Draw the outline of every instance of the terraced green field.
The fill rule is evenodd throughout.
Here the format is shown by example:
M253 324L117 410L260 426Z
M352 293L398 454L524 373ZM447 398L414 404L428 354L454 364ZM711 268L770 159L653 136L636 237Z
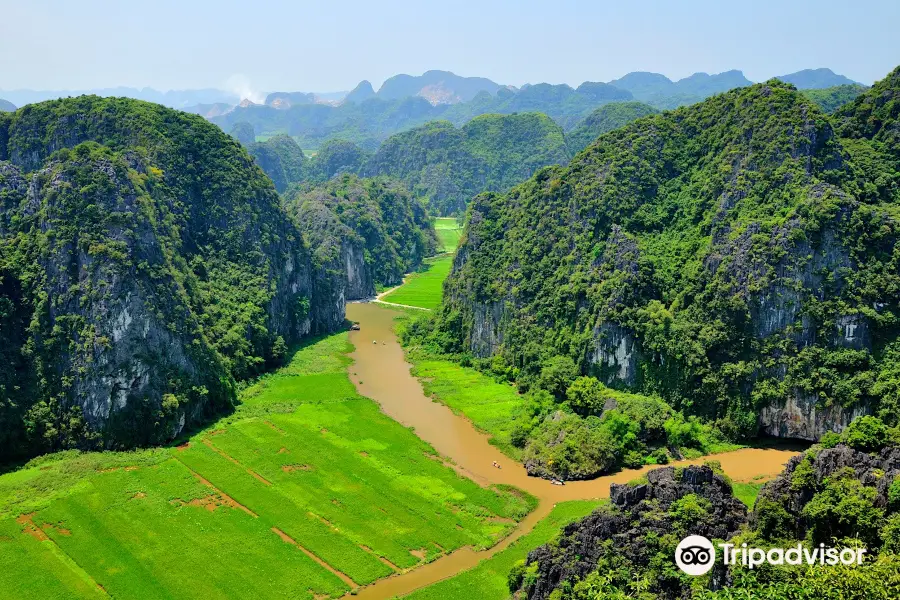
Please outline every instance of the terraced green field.
M458 598L468 600L505 600L511 595L507 587L507 575L516 562L525 558L530 551L556 537L563 526L583 517L600 505L602 501L571 501L561 503L554 507L550 514L538 523L532 531L513 543L510 547L480 563L474 568L405 596L403 600L444 600Z
M290 365L245 390L238 411L180 446L129 453L62 453L36 460L20 470L0 476L0 594L12 598L308 598L339 597L350 590L464 546L487 547L502 537L533 507L533 499L515 490L482 488L444 465L432 448L407 429L386 417L375 403L357 395L346 374L347 336L342 333L322 339L295 354Z
M455 218L440 217L435 219L435 229L443 248L443 252L455 252L462 234L462 229Z
M452 267L453 258L450 254L425 260L426 270L409 275L402 286L382 298L383 301L429 309L435 309L440 305L442 294L442 286Z

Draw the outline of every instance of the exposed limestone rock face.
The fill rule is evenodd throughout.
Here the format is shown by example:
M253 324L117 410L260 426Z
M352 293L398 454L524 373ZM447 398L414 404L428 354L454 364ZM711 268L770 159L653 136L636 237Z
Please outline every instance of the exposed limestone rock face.
M839 432L848 426L853 419L871 412L868 407L860 406L846 408L839 405L819 406L818 399L814 397L797 393L779 402L762 407L759 415L760 431L769 436L815 441L828 432Z
M277 365L283 348L309 335L330 331L343 324L344 306L315 288L321 276L299 231L283 211L272 185L237 143L203 118L136 101L112 98L82 97L33 105L27 110L0 118L0 306L12 306L14 321L0 329L0 340L18 363L13 378L0 368L0 428L14 432L14 440L0 449L0 458L73 446L121 448L167 441L187 427L234 406L236 381ZM27 392L6 401L9 389Z
M537 567L532 586L524 588L522 597L535 600L548 600L560 585L576 582L598 568L598 561L615 555L618 561L638 565L646 565L656 550L646 540L682 535L687 531L713 539L727 539L736 534L747 520L747 507L733 496L730 485L708 466L689 466L682 469L668 467L651 471L647 475L647 482L636 485L612 484L610 488L610 506L600 508L581 521L565 526L557 542L542 546L529 553L526 564ZM689 495L707 508L690 524L681 523L671 510L674 504Z
M347 300L356 300L368 298L375 294L375 288L371 272L365 264L365 250L357 244L346 243L342 247L342 254L347 276Z
M473 353L478 356L490 356L499 349L503 342L503 332L502 323L504 311L504 305L502 301L488 304L477 303L473 307L473 325L471 335L471 348Z
M894 324L900 314L894 291L900 286L900 223L889 208L896 202L895 161L882 147L840 137L833 122L793 87L774 81L731 91L670 113L648 116L603 135L565 167L547 167L505 194L483 193L472 199L464 239L445 287L445 306L438 324L462 350L483 358L498 353L519 369L519 383L530 384L554 354L573 358L582 375L593 375L609 386L658 395L674 407L718 423L734 435L752 436L758 433L815 440L827 431L839 431L858 415L872 412L885 403L881 390L892 380L892 354L900 344ZM893 124L897 116L878 103L879 97L854 107L885 112L882 117ZM862 136L878 119L854 119ZM887 166L883 174L869 158Z
M623 383L633 386L637 381L639 365L642 359L638 343L632 332L614 323L604 323L594 329L594 350L590 357L590 362L597 367L601 380L608 384Z

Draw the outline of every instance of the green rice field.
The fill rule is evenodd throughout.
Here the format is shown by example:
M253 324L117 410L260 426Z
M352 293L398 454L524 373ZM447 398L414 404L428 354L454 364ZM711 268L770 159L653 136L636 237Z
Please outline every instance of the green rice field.
M510 593L507 587L507 575L516 562L525 558L530 551L556 537L559 533L562 527L585 516L600 505L602 501L586 501L564 502L556 505L548 516L539 522L531 532L516 541L503 551L483 561L471 569L405 596L403 600L443 600L457 598L469 600L504 600L509 598Z
M511 444L510 435L515 424L515 418L523 403L523 399L514 386L507 383L499 383L490 377L472 368L464 367L454 362L430 356L419 356L415 353L409 353L408 358L413 365L412 373L417 377L428 395L435 396L455 412L461 413L478 428L491 436L490 442L511 458L519 460L520 450Z
M462 234L462 228L460 228L456 218L450 217L440 217L435 219L435 229L443 248L443 252L455 252Z
M312 599L340 596L353 589L467 545L483 549L504 536L534 505L534 499L516 490L480 487L445 465L430 446L382 413L376 403L358 395L346 375L349 345L345 333L322 338L296 353L288 366L245 389L237 412L173 447L125 453L60 453L35 460L19 470L0 476L0 594L10 598L275 598Z
M384 296L382 301L428 309L434 309L439 306L442 298L442 292L443 282L447 277L452 266L453 257L448 254L425 260L426 270L410 274L406 279L405 283L394 291Z

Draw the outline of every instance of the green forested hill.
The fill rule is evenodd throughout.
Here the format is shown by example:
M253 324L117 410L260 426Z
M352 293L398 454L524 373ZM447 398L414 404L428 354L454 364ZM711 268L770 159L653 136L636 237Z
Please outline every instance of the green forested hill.
M282 193L293 183L320 184L339 174L357 174L365 176L389 176L403 181L413 194L426 202L432 213L442 215L462 213L473 196L482 191L504 191L528 178L541 166L567 163L569 158L601 134L656 111L649 106L634 102L611 102L599 108L581 122L568 135L552 120L540 112L505 115L493 114L478 116L459 128L446 121L434 121L388 138L373 155L351 142L336 139L325 142L311 158L306 158L293 138L281 134L263 142L248 144L248 150Z
M867 168L867 176L876 187L888 186L887 179L892 179L891 187L880 191L887 194L892 193L894 200L900 200L897 194L897 190L900 155L900 66L884 79L876 83L871 89L837 111L835 118L839 135L847 139L859 140L859 144L850 145L858 162ZM877 166L881 171L873 171L875 161L881 154L887 154L892 160L879 160Z
M566 134L567 144L570 152L574 154L582 150L595 140L598 136L623 126L639 118L659 112L651 106L638 102L617 102L607 104L595 110Z
M504 190L521 181L543 165L565 163L569 157L562 129L546 116L538 113L508 115L485 115L472 120L460 129L445 121L439 121L393 136L384 143L365 165L364 173L368 175L388 175L404 181L414 195L427 199L429 208L437 214L445 215L464 210L471 197L483 190Z
M248 144L247 149L256 162L272 180L277 191L282 192L286 190L287 186L291 183L303 180L308 170L307 165L308 161L299 145L289 136L281 134L273 137L263 142Z
M343 309L315 295L313 260L299 233L283 211L272 184L238 143L202 118L140 101L87 96L35 104L0 117L0 332L5 362L0 375L0 457L77 445L121 447L170 439L187 426L232 405L235 380L256 374L280 361L287 346L312 333L330 330L343 321Z
M592 374L608 385L657 394L681 411L710 418L731 438L755 434L758 427L770 434L811 439L847 424L852 416L874 409L892 424L900 413L896 291L900 288L897 127L897 71L830 119L792 86L775 80L722 94L699 104L639 120L604 135L566 167L548 167L506 194L486 193L474 199L454 268L445 286L445 301L433 339L446 350L498 357L522 388L541 386L565 398L566 386L579 374Z
M839 108L851 102L857 97L865 92L868 88L860 84L847 84L821 89L804 89L802 93L816 103L825 113L833 113Z
M284 109L266 105L239 106L230 112L210 119L227 131L231 131L235 125L246 122L253 127L255 134L286 133L295 137L303 148L316 149L326 141L339 139L353 142L368 152L375 151L382 142L394 134L437 120L445 120L459 126L481 115L538 112L548 115L564 128L570 128L596 108L608 103L633 100L630 92L605 83L586 82L575 88L565 85L536 84L516 91L505 88L479 92L468 100L469 93L463 93L464 101L451 104L440 102L433 104L421 96L398 96L394 93L371 97L365 85L358 94L355 90L342 105L336 106L317 104L300 104ZM427 91L438 99L448 90L436 88Z
M314 250L318 266L338 272L347 271L348 293L345 299L357 299L375 295L375 285L388 286L399 284L405 274L418 268L424 259L437 251L437 236L422 204L410 195L403 185L386 178L362 179L354 175L342 175L310 190L294 188L285 195L285 202L289 213L293 216Z

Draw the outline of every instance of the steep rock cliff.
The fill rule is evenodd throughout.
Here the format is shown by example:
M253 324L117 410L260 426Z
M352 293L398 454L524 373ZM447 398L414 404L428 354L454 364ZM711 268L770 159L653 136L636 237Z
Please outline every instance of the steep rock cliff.
M638 570L656 560L655 555L666 551L672 542L687 534L702 535L710 539L727 539L735 535L747 520L747 507L733 496L730 483L707 466L689 466L682 469L667 467L649 472L644 483L624 485L612 484L610 490L610 505L599 509L581 521L566 526L555 542L540 547L529 553L525 568L529 574L518 597L532 600L563 597L582 598L589 596L571 592L574 585L598 571L616 581L626 568L630 579L638 574ZM684 585L672 572L660 576L649 584L656 598L677 598L684 590ZM559 595L558 588L566 589L570 595Z
M259 373L278 362L285 347L307 335L331 330L343 320L343 307L315 293L316 270L301 235L282 210L272 185L237 143L200 117L133 100L83 97L32 105L0 119L0 261L7 314L29 314L29 325L0 332L3 342L19 349L20 366L13 375L24 383L1 381L0 418L17 431L18 446L4 449L10 454L74 446L125 447L168 440L184 428L235 403L234 380ZM35 391L28 397L19 392L26 387Z
M420 267L423 259L435 253L437 246L436 233L422 205L400 183L385 178L361 179L352 175L343 175L311 190L294 189L285 196L286 207L308 239L310 246L316 248L319 263L342 280L343 295L347 300L365 298L375 295L375 285L393 286L400 283L404 274Z
M500 353L520 369L520 380L533 380L552 354L568 354L582 370L612 385L660 395L678 409L725 422L727 429L754 435L753 420L765 434L813 439L883 405L893 380L894 362L882 349L894 347L898 307L893 291L900 285L895 173L892 96L898 78L893 75L845 110L840 132L855 132L870 145L838 136L830 119L791 86L775 81L721 94L700 104L640 120L602 136L566 168L548 167L506 194L482 194L473 201L463 243L445 288L446 301L437 325L457 337L460 349L482 357ZM851 116L853 108L868 114L877 112L886 124L870 131Z

